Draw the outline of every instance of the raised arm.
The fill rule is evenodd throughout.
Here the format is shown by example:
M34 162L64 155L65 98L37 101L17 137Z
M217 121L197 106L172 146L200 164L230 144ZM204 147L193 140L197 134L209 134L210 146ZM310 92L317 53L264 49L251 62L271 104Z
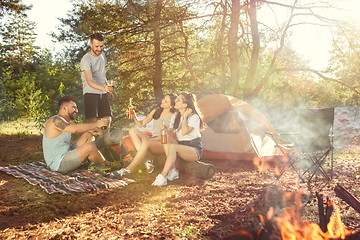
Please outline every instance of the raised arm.
M135 117L137 116L134 116L134 120L137 125L141 128L143 127L150 122L153 118L153 116L156 110L157 110L156 108L154 109L141 121L140 121Z
M192 112L193 111L189 108L188 107L185 111L183 118L183 120L181 124L181 134L184 136L191 132L194 128L193 126L189 126L188 123L188 119Z

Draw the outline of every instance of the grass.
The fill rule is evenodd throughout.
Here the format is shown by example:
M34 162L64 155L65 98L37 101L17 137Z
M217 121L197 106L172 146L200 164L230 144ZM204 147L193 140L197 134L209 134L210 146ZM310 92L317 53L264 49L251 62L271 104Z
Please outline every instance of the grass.
M17 119L19 120L7 121L0 121L0 134L13 135L17 135L21 138L26 138L31 135L40 135L42 131L36 125L32 120L28 119Z

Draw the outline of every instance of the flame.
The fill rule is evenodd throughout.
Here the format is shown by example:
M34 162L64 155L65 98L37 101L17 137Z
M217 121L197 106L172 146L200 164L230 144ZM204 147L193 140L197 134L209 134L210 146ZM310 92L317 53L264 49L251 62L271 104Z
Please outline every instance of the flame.
M256 167L257 165L258 170L261 172L263 172L269 169L271 169L271 165L270 167L266 162L265 158L263 157L257 157L255 158L254 158L253 162Z
M255 157L253 161L254 165L257 167L260 172L263 172L269 169L271 169L273 170L275 175L278 177L281 175L280 170L278 165L276 165L273 167L266 163L266 161L264 157Z
M330 217L326 232L324 233L318 224L307 221L300 218L299 210L301 207L301 194L295 193L285 193L284 198L288 200L292 198L294 205L284 209L281 215L275 215L275 211L273 207L270 207L266 215L266 221L263 215L259 214L259 218L264 227L269 223L277 227L280 234L279 235L274 232L270 233L277 236L281 236L281 240L321 240L340 239L344 239L354 231L347 229L341 220L339 209L335 203L327 201L328 205L333 207L335 211L334 215ZM250 240L258 239L262 239L263 234L262 229L258 229L257 236L252 236L249 232L242 230L237 231L240 235ZM266 236L268 236L269 232L265 232ZM250 209L254 212L253 208Z
M274 215L274 208L272 207L270 207L267 213L266 218L268 220L270 220Z
M274 168L274 173L276 177L280 177L281 175L281 173L277 164Z
M275 217L275 221L279 229L281 234L282 240L305 240L309 239L316 240L324 240L334 238L343 239L354 230L347 230L341 220L339 209L337 207L334 203L333 204L336 210L335 216L331 216L330 220L327 226L327 232L325 233L322 231L318 224L305 221L301 220L295 212L294 208L285 209L281 216Z

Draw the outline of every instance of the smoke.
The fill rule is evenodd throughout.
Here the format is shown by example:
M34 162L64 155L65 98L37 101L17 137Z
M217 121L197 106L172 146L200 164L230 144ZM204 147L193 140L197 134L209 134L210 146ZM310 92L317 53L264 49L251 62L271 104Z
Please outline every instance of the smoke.
M268 120L273 127L275 132L275 137L271 139L273 144L277 143L276 149L279 149L283 157L284 161L289 161L287 171L293 171L295 170L301 182L307 182L313 180L315 175L325 180L329 180L330 172L332 172L333 160L332 158L333 144L334 108L307 107L304 105L294 106L284 106L268 108L262 107L260 111ZM260 134L253 136L254 143L260 142L259 139L261 139L263 145L266 141L269 146L269 140L264 137L259 138ZM277 162L278 167L274 169L276 175L279 174L278 169L283 169L281 162Z

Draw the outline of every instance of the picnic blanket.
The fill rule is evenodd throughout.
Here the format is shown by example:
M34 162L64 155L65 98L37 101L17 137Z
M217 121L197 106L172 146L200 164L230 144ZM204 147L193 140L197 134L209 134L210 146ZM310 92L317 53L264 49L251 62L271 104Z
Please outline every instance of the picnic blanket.
M78 170L65 174L60 173L50 170L47 166L45 162L34 162L16 166L0 167L0 170L17 178L23 178L32 185L38 185L44 189L49 194L58 193L67 194L94 191L104 188L109 188L124 187L135 180L124 178L113 178L105 177L98 173L85 170Z

